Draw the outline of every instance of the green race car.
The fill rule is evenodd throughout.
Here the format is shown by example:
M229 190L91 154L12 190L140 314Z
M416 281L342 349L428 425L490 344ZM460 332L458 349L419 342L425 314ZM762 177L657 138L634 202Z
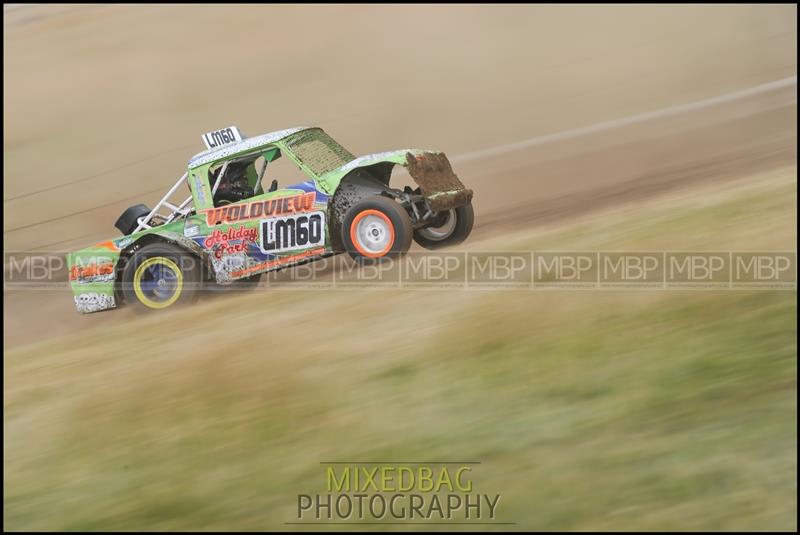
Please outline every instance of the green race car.
M85 313L114 308L125 302L156 310L193 299L199 289L256 283L261 274L344 252L359 260L401 255L409 249L412 239L428 250L459 243L468 237L473 225L472 192L459 181L444 153L414 149L392 151L355 157L318 127L293 128L244 139L235 126L202 135L208 149L189 159L187 171L152 209L140 203L125 210L115 224L123 236L68 254L69 277L77 310ZM303 181L282 187L270 172L281 157L303 173ZM395 165L403 166L419 187L393 188L389 183ZM172 201L186 187L188 196L183 201Z

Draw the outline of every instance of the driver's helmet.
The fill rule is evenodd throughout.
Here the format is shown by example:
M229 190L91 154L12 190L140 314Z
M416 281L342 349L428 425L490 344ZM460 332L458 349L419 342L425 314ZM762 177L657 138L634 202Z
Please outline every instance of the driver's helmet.
M237 202L253 196L255 194L254 190L250 185L247 179L246 170L250 162L230 162L214 196L215 205ZM221 167L215 174L215 178L221 170Z

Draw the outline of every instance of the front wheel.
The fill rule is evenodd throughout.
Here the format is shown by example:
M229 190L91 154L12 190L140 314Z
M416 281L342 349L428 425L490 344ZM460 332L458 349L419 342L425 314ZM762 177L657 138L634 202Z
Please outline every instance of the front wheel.
M474 212L471 204L467 204L437 215L435 222L430 226L418 229L414 233L414 240L421 246L427 249L438 249L442 247L460 244L469 236L473 227L474 219Z
M122 275L122 291L126 302L138 305L139 309L162 309L175 305L194 301L200 278L200 260L195 256L175 246L164 243L155 243L145 246L134 253L125 266Z
M413 233L412 223L406 211L396 202L386 197L378 195L366 198L352 206L346 213L341 226L342 236L342 241L347 251L354 259L359 260L367 258L380 258L388 256L397 256L407 252L411 244Z

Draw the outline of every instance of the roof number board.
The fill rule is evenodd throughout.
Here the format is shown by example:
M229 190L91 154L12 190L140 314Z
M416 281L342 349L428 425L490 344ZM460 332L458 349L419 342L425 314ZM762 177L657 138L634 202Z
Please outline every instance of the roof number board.
M242 141L242 137L237 127L232 126L230 127L206 133L202 137L207 149L213 149L232 143Z

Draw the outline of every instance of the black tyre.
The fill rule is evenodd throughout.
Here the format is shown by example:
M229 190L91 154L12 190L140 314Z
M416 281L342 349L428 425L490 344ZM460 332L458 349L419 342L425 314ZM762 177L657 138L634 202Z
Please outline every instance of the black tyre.
M361 260L367 258L380 258L390 256L397 256L407 252L411 244L413 233L412 223L406 211L396 202L386 197L375 195L366 198L353 205L346 213L341 226L341 238L346 251L356 260Z
M451 210L440 215L434 226L425 227L414 231L414 240L421 246L427 249L433 250L462 243L470 235L474 222L474 212L471 203Z
M138 219L147 215L150 213L151 209L143 204L137 204L128 208L123 212L115 223L115 227L125 235L128 235L134 232L138 225Z
M122 275L122 292L126 303L133 304L142 309L152 309L157 310L192 302L196 299L201 275L201 262L199 258L180 248L166 243L154 243L145 246L135 252L125 265Z

